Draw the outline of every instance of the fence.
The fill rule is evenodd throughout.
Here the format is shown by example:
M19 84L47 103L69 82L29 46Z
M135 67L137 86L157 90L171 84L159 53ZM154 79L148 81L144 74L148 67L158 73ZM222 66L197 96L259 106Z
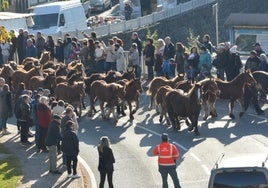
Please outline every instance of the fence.
M172 17L176 15L181 14L199 7L215 2L217 0L190 0L192 1L185 2L171 8L166 9L159 12L155 12L149 15L126 21L125 20L121 22L106 25L93 28L89 29L84 32L89 33L93 31L95 31L99 36L103 36L107 35L114 34L121 32L129 31L149 25L154 24L162 20ZM68 32L72 35L70 36L75 36L79 38L83 38L83 37L82 33L78 30L74 31L76 32ZM143 75L146 71L147 73L146 68L143 62L141 62ZM127 56L128 52L126 50L125 54L126 58L126 64L128 64L128 61ZM61 33L56 36L59 37L63 37L63 33Z
M166 9L159 12L155 12L149 15L126 21L125 20L121 22L109 24L102 26L91 28L85 31L86 33L90 33L94 30L99 36L103 36L117 33L122 32L134 30L138 28L157 23L158 22L165 19L172 17L176 15L181 14L199 7L215 2L217 0L190 0L192 1L185 2L171 8ZM79 38L83 38L83 37L82 33L78 30L73 32L68 32L73 36L75 36ZM55 37L63 37L64 33L60 33L60 34Z

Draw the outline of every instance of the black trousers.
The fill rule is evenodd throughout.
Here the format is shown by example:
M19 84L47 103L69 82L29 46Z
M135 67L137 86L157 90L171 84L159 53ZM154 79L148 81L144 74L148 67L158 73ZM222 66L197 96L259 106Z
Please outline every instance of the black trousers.
M113 171L111 171L101 170L100 173L100 181L99 188L103 188L104 186L105 181L106 177L107 174L109 188L113 188L113 184L112 179L113 175Z
M21 142L26 142L28 141L28 137L29 127L27 122L22 121L18 120L18 124L20 125L21 129L20 134Z
M77 173L77 163L78 161L77 156L66 156L67 160L67 168L68 174L71 174L72 172L73 169L73 175L76 175ZM72 165L70 164L73 163Z

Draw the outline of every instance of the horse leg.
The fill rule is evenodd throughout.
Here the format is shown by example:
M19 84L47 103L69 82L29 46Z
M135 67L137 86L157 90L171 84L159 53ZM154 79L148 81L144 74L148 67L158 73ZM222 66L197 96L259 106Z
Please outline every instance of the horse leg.
M134 118L132 110L132 106L131 101L127 101L129 106L130 116L130 120L133 120Z
M135 108L132 113L135 114L139 108L139 97L137 97L135 101Z
M199 117L193 116L192 120L190 121L192 121L192 125L194 128L194 132L196 136L199 136L200 134L198 128L198 118Z
M159 104L157 104L156 103L155 108L157 114L161 114L161 112L159 110Z
M109 109L111 109L113 116L115 124L116 123L118 122L118 118L115 112L115 110L113 106Z
M239 115L240 119L244 114L245 110L244 100L243 99L239 99L237 100L241 107L241 109Z
M163 119L164 111L163 113L164 110L162 105L160 105L161 107L161 109L159 121L161 123Z
M100 106L101 112L103 119L106 119L104 108L104 102L102 101L98 102L101 104L99 104Z
M209 115L208 111L209 111L207 103L207 101L203 103L204 113L203 120L207 120L207 119Z
M168 116L167 115L167 110L165 105L162 105L162 115L164 115L166 120L167 125L171 125L171 122Z
M209 102L210 108L210 114L212 117L213 118L218 116L216 110L215 106L215 102L216 100L212 101Z
M83 96L81 99L81 101L83 109L86 109L84 98Z
M155 99L155 95L151 94L149 107L148 108L149 111L152 110L154 101Z
M235 117L233 113L234 104L234 100L232 98L229 103L229 110L230 114L229 112L229 116L231 119L235 119Z

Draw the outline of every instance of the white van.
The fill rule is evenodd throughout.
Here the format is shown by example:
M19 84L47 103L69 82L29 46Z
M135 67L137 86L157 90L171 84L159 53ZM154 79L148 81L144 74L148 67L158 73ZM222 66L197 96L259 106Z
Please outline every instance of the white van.
M33 23L29 28L29 33L35 34L39 31L45 35L59 36L59 34L74 32L78 30L80 31L87 29L86 18L84 12L83 6L79 0L73 0L69 1L63 1L44 4L35 6L30 8L32 15L33 13L32 19Z
M4 26L7 31L13 30L18 33L18 31L20 28L24 30L28 30L28 26L31 19L29 18L32 16L31 14L23 13L4 12L3 12L0 12L0 26Z

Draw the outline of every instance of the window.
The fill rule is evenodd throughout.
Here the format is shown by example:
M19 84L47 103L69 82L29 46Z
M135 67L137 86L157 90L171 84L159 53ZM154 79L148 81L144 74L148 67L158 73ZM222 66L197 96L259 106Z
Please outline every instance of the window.
M32 16L33 22L33 23L32 27L29 28L35 29L39 29L48 28L53 26L57 26L58 18L58 14L56 13L54 14L40 15L36 15Z
M65 21L64 14L60 14L60 17L59 26L64 26L65 25Z
M215 178L213 187L216 188L224 188L222 187L229 188L249 188L264 187L264 185L268 185L265 174L263 172L255 171L241 171L237 170L239 171L226 172L224 171L215 175Z

